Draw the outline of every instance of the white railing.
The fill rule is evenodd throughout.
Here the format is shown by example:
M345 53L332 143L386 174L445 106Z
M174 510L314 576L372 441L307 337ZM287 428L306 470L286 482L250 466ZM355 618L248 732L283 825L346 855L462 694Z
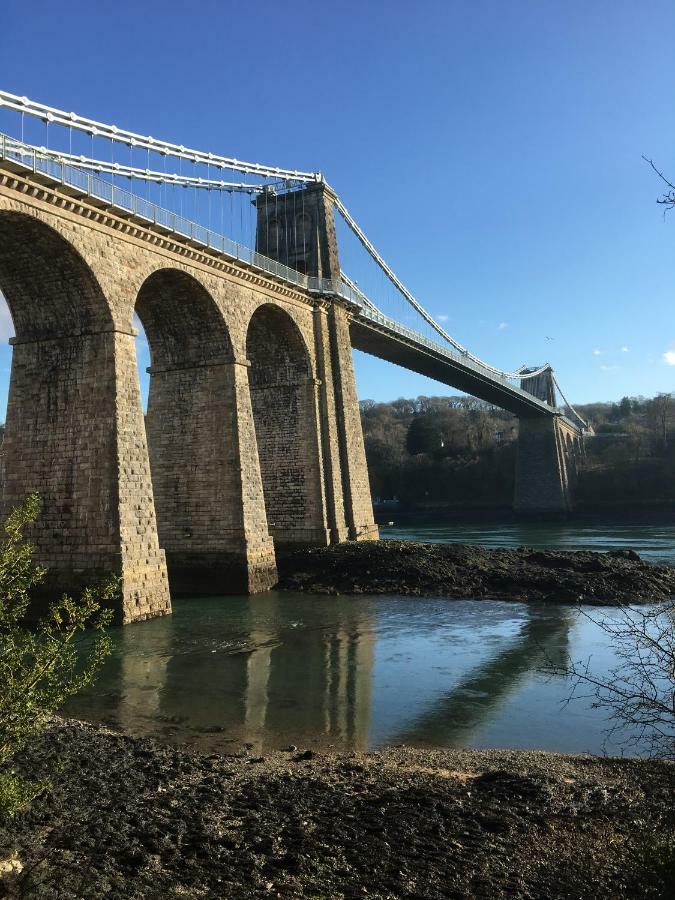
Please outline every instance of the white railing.
M515 393L553 413L562 412L540 400L491 368L484 368L467 354L460 353L429 339L383 314L348 278L324 279L308 276L208 228L200 225L97 176L40 152L38 148L32 147L0 133L0 157L23 169L67 187L94 199L112 210L130 215L142 222L187 239L196 244L301 288L312 294L338 296L358 308L358 316L371 322L419 346L425 347L490 381L502 383Z
M461 366L472 371L485 380L500 383L507 387L513 393L553 414L563 415L563 410L552 406L530 393L524 390L505 377L497 375L491 370L482 367L471 359L440 344L398 323L370 306L363 305L358 316L362 319L366 319L399 336L419 346L423 346Z
M307 290L311 290L307 276L277 261L258 253L252 249L147 200L95 175L42 153L37 149L3 134L0 138L0 157L33 173L42 176L88 196L112 209L131 215L145 223L156 226L164 231L176 234L200 245Z

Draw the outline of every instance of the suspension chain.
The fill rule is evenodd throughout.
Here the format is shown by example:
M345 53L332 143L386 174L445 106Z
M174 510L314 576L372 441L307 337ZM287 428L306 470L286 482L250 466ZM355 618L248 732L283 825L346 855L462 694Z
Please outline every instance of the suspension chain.
M168 155L195 163L217 165L224 168L268 178L287 178L304 182L323 181L321 174L304 172L237 160L155 139L77 115L73 112L69 113L4 91L0 91L0 106L52 123L75 129L91 135Z
M94 137L99 137L127 145L131 148L142 148L159 154L199 164L251 174L264 178L305 183L316 182L325 183L321 173L310 173L242 161L162 141L47 106L4 91L0 91L0 107L18 111L22 117L27 115L55 124L84 132ZM492 366L473 354L450 335L425 309L400 280L368 239L337 195L334 204L347 225L389 280L411 306L436 333L462 356L502 379L530 379L552 369L548 363L531 372L506 372ZM105 162L88 157L42 148L34 148L50 157L84 169L160 183L236 192L261 193L267 186L192 177L123 165L112 161ZM353 283L345 278L345 282L362 297L363 295ZM364 297L368 306L377 311L376 306ZM586 424L576 411L567 403L580 421Z

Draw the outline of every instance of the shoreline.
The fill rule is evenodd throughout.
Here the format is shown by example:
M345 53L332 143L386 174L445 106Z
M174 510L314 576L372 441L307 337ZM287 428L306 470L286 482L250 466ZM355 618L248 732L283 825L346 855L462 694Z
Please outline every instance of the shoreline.
M662 602L675 595L675 568L645 563L633 550L593 551L556 551L522 547L515 549L388 539L379 541L350 542L318 548L300 548L278 556L279 581L276 589L335 595L344 594L397 595L555 603L598 605Z
M525 524L544 521L557 522L572 525L594 524L599 525L610 525L675 524L675 503L665 503L625 504L589 505L580 504L567 513L517 513L511 505L501 504L469 506L437 505L406 507L383 504L373 505L376 524L385 528L390 520L395 519L395 526L405 525L446 523L451 524L487 523L502 524Z
M675 763L504 750L429 750L399 747L368 753L317 753L294 748L253 758L247 751L229 756L206 756L71 720L54 719L47 733L17 759L17 769L36 777L51 775L54 790L19 814L13 823L0 823L0 856L15 850L25 872L32 868L30 897L198 898L317 897L431 898L464 897L666 897L659 861L672 839L675 817L672 805Z

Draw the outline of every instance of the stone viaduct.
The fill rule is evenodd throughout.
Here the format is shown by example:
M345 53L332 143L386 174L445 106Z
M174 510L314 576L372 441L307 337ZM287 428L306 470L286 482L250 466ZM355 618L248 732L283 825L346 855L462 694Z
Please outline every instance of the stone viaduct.
M48 588L74 590L108 572L120 575L122 588L116 619L124 623L170 613L169 577L174 591L244 592L268 589L276 580L275 547L378 537L372 511L353 368L348 307L337 299L321 298L114 211L18 173L0 172L0 285L10 308L16 330L2 462L5 512L31 491L39 491L44 508L32 534L38 562L49 568ZM147 418L144 424L134 339L134 311L144 325L152 358ZM310 249L325 271L338 262L334 234L323 232L311 215L303 227L317 238ZM323 186L316 185L316 210L325 202Z
M256 251L280 277L237 259L81 189L25 165L22 158L6 158L0 173L0 287L10 307L16 332L4 442L0 458L4 513L34 490L42 497L42 512L32 532L37 561L49 570L45 591L76 590L109 572L120 576L122 588L116 614L122 624L171 612L169 580L173 593L245 593L268 589L276 582L276 554L291 546L376 538L352 359L353 346L511 410L520 420L514 506L520 512L566 512L571 506L583 431L557 410L551 367L524 371L519 388L495 369L419 337L343 290L333 212L339 201L324 181L311 182L296 192L257 195ZM148 409L144 422L135 349L134 314L143 322L151 357Z

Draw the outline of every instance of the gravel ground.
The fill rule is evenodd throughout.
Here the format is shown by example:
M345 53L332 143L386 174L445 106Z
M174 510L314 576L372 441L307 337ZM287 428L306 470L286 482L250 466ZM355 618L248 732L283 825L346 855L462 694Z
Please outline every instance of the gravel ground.
M279 560L279 588L329 594L355 593L484 598L540 602L580 602L591 604L657 602L675 595L675 568L645 564L633 550L617 550L608 552L535 550L527 548L509 549L490 549L474 546L387 540L383 541L349 542L329 547L297 550Z
M506 751L425 751L402 748L367 754L320 755L294 748L258 759L243 753L229 757L196 755L81 723L57 720L44 737L18 760L21 769L36 776L50 775L54 790L9 822L0 823L0 858L15 850L23 871L11 889L5 881L5 896L48 898L220 898L295 897L328 898L610 898L673 897L674 763Z

